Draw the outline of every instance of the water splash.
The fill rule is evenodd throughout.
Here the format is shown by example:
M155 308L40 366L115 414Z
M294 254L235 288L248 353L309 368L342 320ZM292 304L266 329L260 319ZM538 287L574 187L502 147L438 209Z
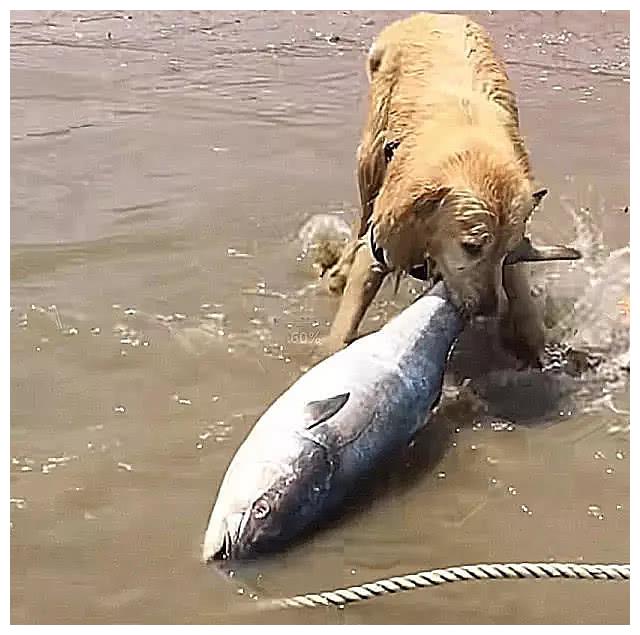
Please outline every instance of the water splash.
M310 258L313 264L314 268L318 269L321 275L338 261L343 249L351 234L351 230L344 218L334 214L315 214L301 228L298 233L298 239L301 245L299 260Z
M599 352L610 362L626 365L628 361L629 344L630 250L628 246L609 252L604 245L601 229L594 220L590 207L570 204L564 200L563 205L573 219L576 232L575 246L582 252L583 258L572 265L570 284L567 276L546 281L547 298L558 298L548 301L547 308L558 313L548 334L551 341L562 342L574 349ZM567 297L568 284L573 285ZM604 208L599 215L606 218Z

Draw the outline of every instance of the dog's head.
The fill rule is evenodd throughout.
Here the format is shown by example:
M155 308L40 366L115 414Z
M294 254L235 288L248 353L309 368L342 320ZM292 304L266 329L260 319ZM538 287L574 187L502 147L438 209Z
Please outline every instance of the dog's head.
M373 256L388 269L402 269L409 272L429 259L434 263L436 273L444 279L456 304L467 314L491 314L496 310L502 285L502 266L522 261L577 258L581 254L569 248L560 247L547 251L534 248L525 236L526 224L547 190L535 190L517 165L501 164L479 154L461 154L454 158L446 168L426 179L422 174L391 164L383 187L376 200L369 236Z

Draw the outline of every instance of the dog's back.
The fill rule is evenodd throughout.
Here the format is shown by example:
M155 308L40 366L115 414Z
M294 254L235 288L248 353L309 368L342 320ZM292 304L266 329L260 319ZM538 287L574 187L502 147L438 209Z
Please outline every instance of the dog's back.
M382 31L371 47L366 69L370 82L369 109L358 153L360 190L365 222L370 215L373 202L383 182L386 162L385 145L391 141L399 144L420 127L432 125L434 129L459 129L473 123L483 129L485 134L493 128L498 142L501 136L508 144L528 176L530 172L528 156L520 134L517 105L503 62L495 55L491 38L482 27L464 16L422 13L391 24Z
M415 125L422 117L415 115L431 116L439 101L454 96L472 101L481 99L495 106L496 115L504 124L518 126L518 114L515 96L511 88L504 64L494 53L492 41L487 32L479 25L464 16L431 14L419 14L390 25L382 31L372 46L368 61L368 74L371 84L370 107L372 111L383 110L378 106L387 101L388 119L386 128L392 133L401 134L405 128ZM416 106L424 112L415 112ZM365 124L365 132L370 125Z

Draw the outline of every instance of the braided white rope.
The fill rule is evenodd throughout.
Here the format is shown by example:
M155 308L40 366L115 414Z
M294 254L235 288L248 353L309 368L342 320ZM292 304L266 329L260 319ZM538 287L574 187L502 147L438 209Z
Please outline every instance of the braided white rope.
M394 577L347 588L308 594L269 601L271 607L291 608L329 606L342 606L346 604L369 599L382 595L454 582L484 580L561 578L606 581L630 581L630 564L592 564L548 563L531 563L487 564L467 565L434 570Z

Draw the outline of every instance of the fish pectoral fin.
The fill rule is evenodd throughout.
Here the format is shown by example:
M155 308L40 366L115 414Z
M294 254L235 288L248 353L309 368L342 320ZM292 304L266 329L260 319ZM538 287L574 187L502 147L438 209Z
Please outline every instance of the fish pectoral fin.
M310 429L329 419L337 413L348 401L350 393L344 393L326 399L307 403L304 409L305 416L307 420L306 429Z

